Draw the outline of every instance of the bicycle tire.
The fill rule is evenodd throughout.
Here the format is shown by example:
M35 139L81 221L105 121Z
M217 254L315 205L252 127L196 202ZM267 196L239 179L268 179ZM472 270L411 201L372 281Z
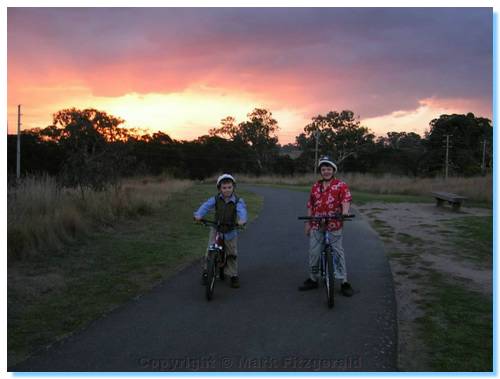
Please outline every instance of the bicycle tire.
M327 299L327 304L330 309L334 306L334 289L335 275L333 263L333 258L332 251L328 248L325 252L326 256L325 263L325 274L324 278L325 282L325 287Z
M215 285L216 274L217 270L216 259L215 254L211 253L209 253L207 260L207 277L206 294L206 298L209 302L212 299L214 291Z

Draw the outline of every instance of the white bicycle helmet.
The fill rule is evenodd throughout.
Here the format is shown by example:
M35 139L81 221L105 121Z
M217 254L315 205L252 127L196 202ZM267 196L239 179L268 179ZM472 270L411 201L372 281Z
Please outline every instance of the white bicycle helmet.
M334 170L334 172L337 172L338 169L336 165L333 160L329 159L331 158L327 156L324 156L320 158L318 164L318 168L322 167L320 166L326 164L326 165L330 165Z
M228 179L232 181L235 186L236 184L236 182L233 176L229 174L224 174L220 176L219 176L217 180L217 188L219 188L222 180Z

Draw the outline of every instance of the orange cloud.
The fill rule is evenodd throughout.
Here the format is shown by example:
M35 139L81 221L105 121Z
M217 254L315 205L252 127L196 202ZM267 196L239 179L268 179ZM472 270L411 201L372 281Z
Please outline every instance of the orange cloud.
M487 9L320 9L295 8L270 9L94 8L8 8L8 85L9 131L14 129L16 104L23 103L24 127L43 127L50 123L52 113L67 107L96 107L127 120L127 125L166 131L176 138L195 138L218 124L221 118L231 115L242 121L255 106L271 109L282 128L279 141L292 141L313 116L333 110L352 110L380 132L405 128L422 131L439 112L473 112L483 116L491 116L491 12ZM456 27L457 23L475 25L475 33Z

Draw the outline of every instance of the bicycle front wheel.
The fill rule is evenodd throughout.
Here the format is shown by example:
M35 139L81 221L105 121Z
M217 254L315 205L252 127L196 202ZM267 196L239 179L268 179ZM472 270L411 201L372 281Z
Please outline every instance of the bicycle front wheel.
M215 254L211 253L209 253L207 260L207 274L206 297L209 302L212 299L214 291L216 275L217 269L216 258Z
M327 297L327 304L330 309L334 306L334 280L335 278L333 262L333 257L331 249L327 249L325 252L326 257L325 262L325 277L324 275L326 293Z

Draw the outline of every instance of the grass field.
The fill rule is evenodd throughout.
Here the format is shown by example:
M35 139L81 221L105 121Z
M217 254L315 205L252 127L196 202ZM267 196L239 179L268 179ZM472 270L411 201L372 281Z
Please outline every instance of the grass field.
M416 178L397 176L388 174L384 175L379 175L355 173L347 173L339 172L338 177L349 185L350 189L357 192L364 193L387 195L408 195L430 197L431 192L436 191L443 191L456 193L468 198L467 203L481 204L491 207L493 196L493 180L491 175L478 177L451 177L446 180L442 178ZM293 176L274 176L270 175L266 176L255 177L243 175L237 175L238 180L243 183L305 187L310 188L312 183L319 179L319 175L308 174Z
M170 194L167 201L163 201L161 206L143 216L123 220L112 227L88 235L83 239L59 249L57 253L32 255L10 266L8 272L8 364L12 365L24 358L34 350L62 338L134 297L146 292L161 281L203 255L208 235L207 229L192 222L192 213L200 204L215 192L214 185L193 185L187 190ZM238 191L247 204L250 219L254 219L262 205L262 199L251 193Z
M378 202L401 203L407 202L426 203L432 203L435 201L429 196L416 195L394 194L381 194L365 192L364 191L350 190L354 200L353 203L358 205L365 204L371 202ZM305 192L309 192L311 189L311 185L302 185L280 184L266 184L266 186L277 188L283 188Z
M470 216L447 222L454 227L455 232L450 236L454 243L459 254L466 258L479 263L487 267L492 268L493 264L493 258L492 254L493 246L493 217L478 217Z
M417 320L420 325L420 329L426 343L430 349L430 365L434 371L457 371L480 372L493 370L493 313L491 296L468 289L466 285L462 286L450 284L443 275L433 270L427 279L432 281L432 290L426 294L426 300L421 304L426 314Z
M149 214L161 206L172 194L189 188L193 182L162 176L151 178L133 178L124 180L121 186L99 192L87 190L83 198L77 189L61 188L52 177L44 177L25 177L18 185L8 187L8 255L9 263L38 255L48 255L60 253L68 244L77 243L92 232L111 227L117 222Z

